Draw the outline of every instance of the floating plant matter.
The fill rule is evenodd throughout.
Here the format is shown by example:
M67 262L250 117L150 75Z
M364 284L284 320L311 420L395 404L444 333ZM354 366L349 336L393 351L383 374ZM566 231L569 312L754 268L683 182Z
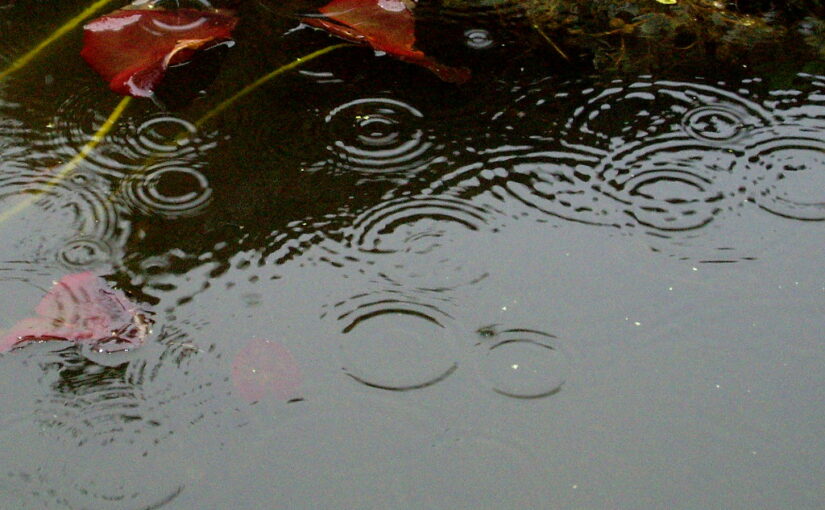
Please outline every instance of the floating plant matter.
M150 97L161 81L169 66L186 62L196 51L207 49L221 43L231 40L231 33L237 23L237 18L223 11L202 11L194 9L183 8L174 10L148 9L127 9L115 11L92 21L84 26L84 44L81 55L92 68L108 81L111 89L119 94L137 97Z
M470 78L470 70L440 64L415 47L415 21L410 7L413 3L403 0L334 0L318 10L326 17L309 17L302 20L308 24L325 30L332 34L354 43L367 45L378 51L382 51L400 60L422 66L430 70L445 82L462 83Z
M104 279L90 272L84 272L63 276L45 295L35 309L37 315L20 321L0 339L0 352L8 351L33 341L59 340L87 344L98 351L113 352L132 349L141 345L149 333L151 322L147 317L147 313L129 301L123 293L110 287Z

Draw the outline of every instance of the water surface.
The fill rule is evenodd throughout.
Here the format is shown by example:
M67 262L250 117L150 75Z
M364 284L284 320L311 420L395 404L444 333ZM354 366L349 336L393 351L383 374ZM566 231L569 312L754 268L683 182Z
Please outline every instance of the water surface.
M260 75L332 41L321 33L300 28L286 9L250 4L241 9L244 22L214 81L196 101L164 110L150 101L133 103L100 148L56 186L46 186L52 171L76 153L119 101L80 59L77 31L0 84L0 210L11 208L33 190L43 190L34 203L0 224L0 313L4 330L29 314L55 279L91 269L154 312L153 334L143 347L127 353L98 354L63 342L45 342L0 355L0 507L19 508L637 508L822 508L822 489L825 298L825 141L825 76L756 76L737 69L726 75L592 77L560 75L484 17L456 16L444 29L452 60L470 62L476 74L464 87L444 84L425 70L356 48L340 49L266 85L202 128L194 127L198 117ZM232 382L233 359L255 338L269 339L291 354L300 370L296 395L246 402ZM53 11L33 2L15 2L0 10L3 29L15 32L0 47L0 62L10 61L83 5L66 1Z

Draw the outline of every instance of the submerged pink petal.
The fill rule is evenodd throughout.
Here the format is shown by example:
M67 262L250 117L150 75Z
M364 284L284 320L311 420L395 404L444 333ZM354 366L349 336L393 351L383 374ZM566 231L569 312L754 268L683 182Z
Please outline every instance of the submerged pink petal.
M289 400L298 398L302 377L299 365L288 349L283 345L274 341L256 338L247 342L234 358L232 365L232 380L236 391L241 398L250 403L262 400L270 396L280 400Z

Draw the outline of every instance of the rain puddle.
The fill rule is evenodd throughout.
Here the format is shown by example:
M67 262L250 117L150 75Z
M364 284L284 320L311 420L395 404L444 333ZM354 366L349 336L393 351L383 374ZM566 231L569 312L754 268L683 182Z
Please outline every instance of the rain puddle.
M764 76L741 69L709 69L707 73L597 77L552 71L483 8L437 26L451 51L402 59L354 46L341 47L282 73L222 109L217 106L263 75L339 40L297 21L308 10L256 1L240 8L234 46L221 42L189 65L171 69L156 98L123 102L80 57L82 28L77 27L22 68L0 79L0 341L0 507L41 509L362 508L657 508L753 508L822 508L822 493L825 276L825 76L800 72ZM55 5L19 0L0 5L0 68L5 68L87 5L73 1ZM122 111L96 146L88 145L121 105ZM440 79L462 77L465 63L473 77L461 85Z

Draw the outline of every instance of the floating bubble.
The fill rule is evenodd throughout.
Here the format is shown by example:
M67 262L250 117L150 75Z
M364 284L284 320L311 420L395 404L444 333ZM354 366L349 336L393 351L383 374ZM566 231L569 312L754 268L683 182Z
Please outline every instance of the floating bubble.
M470 49L481 50L489 48L494 45L494 41L489 31L479 28L474 29L470 29L464 32L466 44Z
M570 361L563 351L559 349L558 340L554 335L530 329L508 329L499 331L492 326L479 331L482 341L479 345L485 349L478 368L482 377L487 381L495 392L505 396L523 399L533 399L551 396L560 392L570 374Z

